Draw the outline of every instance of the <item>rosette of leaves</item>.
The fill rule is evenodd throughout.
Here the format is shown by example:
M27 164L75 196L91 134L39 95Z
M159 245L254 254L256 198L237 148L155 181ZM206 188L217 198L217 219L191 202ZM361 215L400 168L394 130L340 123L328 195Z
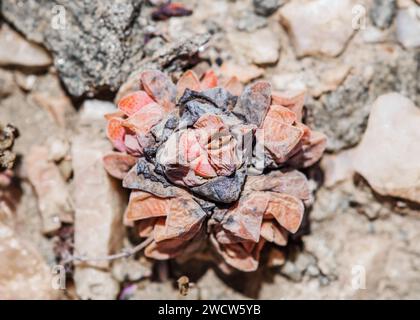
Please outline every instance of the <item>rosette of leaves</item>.
M106 116L108 122L107 134L117 151L104 156L104 164L109 174L121 180L124 187L132 190L125 214L125 223L134 227L140 237L150 237L154 240L145 248L145 256L156 259L168 259L187 255L209 246L221 262L243 271L253 271L258 267L260 252L267 242L281 247L287 245L288 233L295 233L300 227L304 213L304 204L311 196L306 177L296 169L310 166L319 160L325 149L326 137L321 133L313 131L302 123L302 111L304 103L304 93L274 93L269 82L258 81L245 87L235 78L217 77L211 69L200 78L191 70L185 72L175 85L162 71L150 70L141 73L139 90L124 97L118 102L118 111Z

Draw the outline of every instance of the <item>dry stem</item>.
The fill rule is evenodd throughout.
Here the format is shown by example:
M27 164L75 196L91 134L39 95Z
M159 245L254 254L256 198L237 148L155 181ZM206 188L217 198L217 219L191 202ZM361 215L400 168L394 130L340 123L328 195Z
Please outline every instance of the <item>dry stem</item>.
M65 264L76 261L84 262L91 261L108 261L123 258L127 258L142 250L143 249L149 244L153 241L153 236L149 237L139 244L132 248L128 248L124 249L119 253L114 254L112 255L101 257L96 257L76 256L72 256L64 261L60 264L66 265Z

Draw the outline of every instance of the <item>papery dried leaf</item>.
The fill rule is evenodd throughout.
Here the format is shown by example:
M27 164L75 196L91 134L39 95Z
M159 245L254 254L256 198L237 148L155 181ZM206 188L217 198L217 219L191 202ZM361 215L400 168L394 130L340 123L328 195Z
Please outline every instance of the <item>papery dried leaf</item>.
M107 136L112 143L115 148L120 151L123 152L125 151L124 136L125 138L126 131L122 124L124 120L119 118L112 118L108 121L107 128Z
M228 91L233 95L236 96L240 96L243 91L244 87L243 85L236 76L232 76L234 77L229 78L224 85L224 88Z
M147 139L142 139L144 143L140 143L140 140L138 135L134 134L127 134L126 133L124 142L127 153L133 156L138 157L142 156L143 154L144 147L148 145L150 141L151 140L147 141ZM144 138L146 136L142 135L140 135Z
M308 182L304 174L296 170L286 172L282 173L281 171L273 171L265 175L253 176L249 176L244 186L244 192L257 191L271 191L275 192L288 194L296 197L300 199L305 200L309 199L311 195Z
M154 103L150 103L142 108L134 114L132 115L122 122L122 125L138 135L141 134L148 134L154 125L155 125L162 120L165 114L164 110L158 104Z
M173 108L175 104L176 97L177 91L176 87L168 77L163 73L159 71L155 70L151 70L141 73L141 82L144 89L148 94L150 96L163 107L165 111L170 112Z
M266 192L266 194L270 194L270 197L267 209L264 215L264 218L274 217L280 225L290 232L295 233L299 228L303 218L304 210L304 206L301 200L293 196L288 195L279 193L270 192Z
M205 183L205 179L195 174L194 170L191 169L189 165L188 166L182 165L168 165L165 169L165 176L173 183L181 186L192 187L201 185Z
M173 258L179 255L184 252L185 248L189 243L189 241L185 241L180 239L171 239L169 240L165 240L158 243L154 241L148 246L146 248L144 252L146 257L152 258L158 260L165 260Z
M265 220L262 222L261 229L261 237L270 242L272 242L280 246L283 246L287 245L288 237L288 232L277 223L276 221L272 220Z
M146 219L137 221L135 225L137 229L138 235L141 237L149 237L153 232L154 227L156 224L158 219L162 219L160 218L148 218L150 219Z
M188 89L196 91L200 91L201 87L200 81L194 71L190 70L188 70L182 75L178 81L177 86L177 99L179 99L184 93L186 89Z
M216 249L228 264L239 270L247 272L255 271L258 268L260 252L264 244L264 238L258 243L248 242L249 245L247 250L246 247L247 242L242 243L230 244L223 245L214 240L214 237L211 237L212 242ZM252 249L250 253L250 248Z
M181 133L179 143L179 147L180 161L184 160L188 163L193 161L202 155L206 157L206 153L203 147L197 139L197 136L193 130L186 130Z
M190 162L190 165L192 169L197 175L206 178L210 178L215 177L218 175L210 163L207 154L204 154Z
M272 94L272 103L274 104L281 105L289 109L295 113L298 121L302 121L303 112L303 108L306 94L305 91L292 91L288 92L282 92L284 93L274 92Z
M118 107L125 115L130 116L134 114L142 108L147 105L154 102L152 98L144 91L136 91L125 96L121 99L120 100L118 104Z
M257 139L259 143L263 143L265 147L270 153L278 164L285 162L291 154L296 151L299 143L304 136L305 132L305 128L299 125L293 126L297 119L294 112L282 106L271 105L263 123L262 130L257 131Z
M199 230L206 215L206 214L196 202L192 198L182 197L170 198L169 213L163 226L161 224L155 232L154 237L157 242L174 238L185 240L188 240L195 236Z
M247 86L239 98L237 103L232 112L243 118L249 123L259 126L261 125L271 104L271 84L265 81L259 81L251 85Z
M227 142L212 141L214 142L208 146L208 151L209 161L219 176L228 176L234 173L238 165L239 160L237 159L235 149L236 151L236 142L231 136L227 136ZM215 143L219 145L214 146Z
M209 69L211 70L206 71L201 82L201 89L204 90L212 88L217 87L218 83L218 79L216 75L213 70Z
M118 179L123 179L132 167L136 164L137 160L136 158L128 154L116 152L113 152L108 154L103 157L103 162L105 170L112 176Z
M164 145L164 147L158 152L157 157L158 162L164 166L166 175L173 183L190 187L200 185L204 183L200 177L204 177L208 178L218 176L209 162L207 153L199 143L193 130L188 129L179 132L175 135L172 135Z
M173 197L181 195L187 192L182 189L168 184L165 178L159 175L154 172L154 166L151 164L147 164L151 167L147 171L139 172L138 170L139 164L132 168L124 178L123 183L124 188L141 190L155 195L162 198ZM139 162L145 162L144 159L140 159Z
M229 231L220 227L214 233L217 241L222 244L232 244L245 241L241 238L236 236Z
M295 154L292 158L287 161L293 166L306 168L310 166L317 162L321 157L325 150L326 146L326 136L322 133L314 131L310 131L310 136L302 141L301 150Z
M227 129L223 121L220 116L209 114L205 114L200 117L194 124L194 128L200 129L203 128L211 130L219 131L223 129Z
M187 240L192 238L199 230L206 215L198 203L188 196L184 197L182 196L170 198L160 198L148 193L140 191L133 191L130 196L130 200L125 215L125 221L148 220L152 218L160 217L154 225L154 238L157 242L174 238Z
M123 119L125 117L125 113L120 110L117 111L112 113L105 114L104 117L107 120L111 120L113 118L119 118Z
M285 162L288 158L293 149L297 146L300 141L302 137L303 133L302 129L294 126L272 122L268 122L263 129L257 129L256 138L259 143L263 143L264 147L269 151L276 163L281 164Z
M260 229L264 213L266 212L270 196L263 192L256 192L240 198L240 200L236 207L228 211L223 219L222 227L227 230L237 237L245 240L249 240L254 242L258 242L260 237Z
M130 195L129 203L125 212L125 221L134 221L156 217L164 217L168 215L170 206L170 198L160 198L149 193L141 191L132 191Z
M271 105L264 121L264 125L267 125L268 121L269 122L279 123L291 125L295 123L297 121L297 117L295 113L291 110L287 108L280 105Z
M164 260L176 257L180 255L186 255L191 254L200 247L203 242L203 233L201 228L198 233L191 240L174 239L159 241L160 242L153 241L145 250L145 254L147 257L159 260Z

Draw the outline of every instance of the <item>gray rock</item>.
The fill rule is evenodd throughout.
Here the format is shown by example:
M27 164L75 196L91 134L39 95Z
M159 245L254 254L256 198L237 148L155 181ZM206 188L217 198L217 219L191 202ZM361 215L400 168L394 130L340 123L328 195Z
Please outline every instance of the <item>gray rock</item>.
M13 75L12 73L2 69L0 69L0 98L3 98L10 95L16 87L15 83L13 79Z
M365 130L367 118L369 111L367 103L369 99L369 80L360 75L356 75L349 78L335 91L330 94L322 96L320 100L309 100L307 104L308 112L307 123L318 129L322 127L322 131L328 136L327 149L332 150L337 150L357 144Z
M412 101L397 93L390 93L381 96L374 102L369 118L368 126L361 142L358 146L353 159L356 171L360 173L369 183L375 191L381 194L398 197L420 203L420 164L418 160L420 156L420 149L418 143L420 139L420 109L415 107Z
M64 179L61 174L58 167L54 162L49 160L50 153L47 147L38 145L31 148L25 160L26 168L29 180L34 187L38 198L38 204L43 223L43 232L48 233L56 231L61 227L61 222L72 222L72 217L73 213L72 202L69 191Z
M281 47L280 39L277 33L272 29L274 28L265 27L252 32L232 32L227 34L227 37L229 44L235 52L235 56L244 58L248 61L260 66L269 65L274 65L279 60Z
M264 16L268 16L275 12L281 5L285 3L285 0L253 0L254 9L257 14Z
M108 0L99 2L58 0L53 2L45 0L30 0L21 5L19 0L7 0L1 2L1 9L3 16L28 38L33 41L44 44L52 53L54 57L54 61L63 81L72 95L79 96L87 92L95 93L104 88L116 89L125 80L129 73L142 57L144 41L143 30L139 18L143 1L123 0L117 3Z
M165 45L165 44L164 40L160 37L154 37L148 41L144 47L145 54L148 58L149 57L153 56L156 51Z
M411 9L402 9L398 11L396 19L396 30L397 40L407 49L420 47L420 36L419 38L420 30L420 19L419 10L416 11L414 7Z
M281 273L293 281L297 282L302 280L304 273L309 270L308 274L311 273L315 276L317 276L319 272L316 265L316 260L312 254L305 252L299 252L294 260L287 260L284 265L281 269ZM311 268L311 270L308 269Z
M355 31L352 25L354 17L351 13L353 8L357 4L357 0L315 0L311 1L303 0L298 0L289 2L280 9L280 21L288 32L297 55L300 57L307 56L318 56L335 57L341 54L345 49L346 45Z
M377 27L383 29L389 28L392 23L395 16L396 10L396 0L374 0L373 5L370 12L370 18L373 24Z
M129 281L138 281L145 278L150 277L152 273L152 263L143 256L136 260L135 258L131 257L124 259L117 260L113 263L112 268L112 274L114 278L120 282Z
M306 104L307 110L306 122L309 126L326 134L328 138L327 143L327 150L336 151L354 146L359 142L366 127L369 110L369 105L380 95L392 91L397 91L408 97L414 101L419 105L418 101L420 97L417 93L419 60L420 55L413 52L406 52L402 51L396 58L387 60L387 62L377 62L372 65L372 72L368 75L357 75L349 76L342 85L333 92L322 96L317 100L309 98Z
M7 25L4 23L0 29L0 65L13 66L44 68L52 64L52 59L43 47L39 45L26 40L19 34L13 30Z
M0 265L0 296L2 300L24 299L38 299L42 300L57 299L59 291L53 289L52 284L57 284L49 267L34 244L22 238L10 227L2 222L0 222L0 258L2 262Z
M192 37L187 38L183 38L175 43L171 43L159 49L151 58L143 60L138 68L130 76L136 76L141 72L147 69L155 69L162 70L167 73L178 71L182 71L186 67L190 66L191 59L195 57L202 48L207 44L211 37L207 32L202 34L198 34Z
M114 279L110 273L105 271L93 268L83 267L77 267L74 274L74 280L77 294L81 299L86 300L111 300L116 299L119 291L119 283Z
M155 69L164 71L166 73L179 72L191 65L191 61L205 45L210 39L210 34L199 34L192 37L168 44L157 51L150 57L143 59L125 82L120 88L115 99L117 102L124 96L131 92L138 90L139 81L141 73L146 70L153 70Z
M237 29L241 31L243 31L252 32L264 27L267 26L267 19L258 15L253 12L247 11L246 11L242 13L242 14L239 18L236 24Z

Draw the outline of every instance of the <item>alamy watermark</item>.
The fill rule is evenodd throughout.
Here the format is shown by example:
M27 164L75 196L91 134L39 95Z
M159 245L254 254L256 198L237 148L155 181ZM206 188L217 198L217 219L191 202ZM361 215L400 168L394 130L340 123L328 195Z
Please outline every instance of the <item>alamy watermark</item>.
M351 269L351 276L352 274L351 281L351 285L354 290L362 290L366 289L366 270L364 266L362 265L353 265Z

